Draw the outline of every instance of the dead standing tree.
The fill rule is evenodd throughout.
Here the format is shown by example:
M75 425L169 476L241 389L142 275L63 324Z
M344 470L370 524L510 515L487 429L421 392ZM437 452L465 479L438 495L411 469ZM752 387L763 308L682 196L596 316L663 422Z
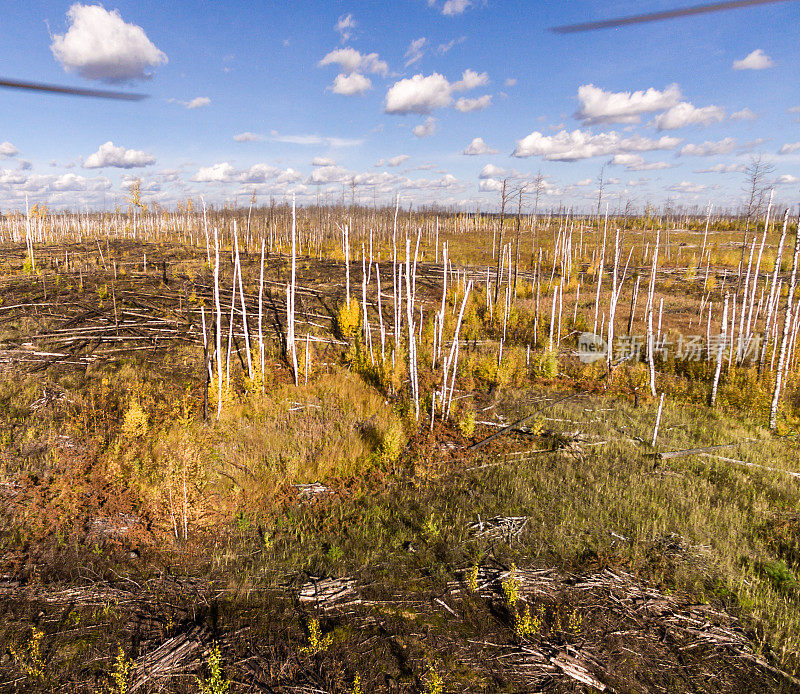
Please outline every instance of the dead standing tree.
M495 287L493 303L496 304L498 299L500 280L501 261L503 245L503 229L506 205L509 197L508 192L508 180L507 178L502 181L501 198L500 225L499 233L497 237L496 258L497 258Z
M762 153L752 157L745 171L746 181L744 192L747 196L746 219L745 230L743 235L742 248L736 290L738 294L740 288L745 255L749 236L751 221L758 218L760 209L762 208L764 195L769 186L766 180L774 171L774 166L764 161Z

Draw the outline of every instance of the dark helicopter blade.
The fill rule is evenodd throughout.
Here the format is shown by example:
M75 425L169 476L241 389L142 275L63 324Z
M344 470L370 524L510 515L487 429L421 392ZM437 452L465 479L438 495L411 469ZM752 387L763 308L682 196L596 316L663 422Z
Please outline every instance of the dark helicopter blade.
M147 95L134 93L78 88L46 84L19 81L0 78L0 87L2 87L68 95L134 101L143 100Z
M778 2L785 2L790 0L728 0L730 1L704 4L666 11L636 15L599 21L553 27L551 31L562 34L588 31L663 20L681 17L767 4Z

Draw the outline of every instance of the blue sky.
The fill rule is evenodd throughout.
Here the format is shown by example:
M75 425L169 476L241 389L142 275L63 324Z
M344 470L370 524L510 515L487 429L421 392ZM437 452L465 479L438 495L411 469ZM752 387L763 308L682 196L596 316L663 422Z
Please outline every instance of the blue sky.
M552 26L686 6L685 0L630 2L499 2L495 0L401 0L397 2L105 2L99 5L30 1L7 6L0 34L2 76L85 87L104 87L147 93L149 99L134 103L1 91L0 105L0 210L21 207L25 198L57 207L112 207L123 200L131 179L141 178L146 199L170 206L191 196L213 202L247 202L254 189L262 202L295 194L301 202L350 198L353 181L359 201L387 201L395 195L417 204L436 202L468 209L496 207L502 178L545 176L543 205L591 209L597 196L597 176L605 164L606 196L611 205L661 203L669 197L683 205L735 206L741 198L746 164L759 152L773 164L777 199L794 202L800 190L799 2L788 2L601 31L564 35L547 31Z

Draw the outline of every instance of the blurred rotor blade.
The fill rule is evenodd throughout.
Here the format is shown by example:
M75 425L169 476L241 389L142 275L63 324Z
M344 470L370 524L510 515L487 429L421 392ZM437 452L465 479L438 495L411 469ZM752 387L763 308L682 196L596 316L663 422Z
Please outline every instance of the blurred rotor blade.
M669 19L707 13L741 8L778 2L785 2L791 0L731 0L724 2L718 2L692 6L673 10L630 16L599 21L553 27L551 31L562 34L596 30Z
M132 101L136 101L144 99L147 95L134 93L78 88L30 82L11 80L0 78L0 87L69 95Z

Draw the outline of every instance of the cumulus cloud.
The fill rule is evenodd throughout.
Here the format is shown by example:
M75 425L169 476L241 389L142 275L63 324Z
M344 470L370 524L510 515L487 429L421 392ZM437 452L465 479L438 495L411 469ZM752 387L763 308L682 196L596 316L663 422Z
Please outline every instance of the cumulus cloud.
M489 147L482 138L476 137L471 142L462 152L463 155L471 156L489 154L497 154L498 151Z
M455 102L454 107L457 110L463 113L482 110L491 105L492 95L485 95L477 98L468 98L464 97L460 98Z
M470 69L466 69L462 75L462 79L452 85L453 91L467 91L488 84L489 79L487 72L479 73Z
M237 174L236 180L245 183L263 183L270 179L275 177L280 171L278 168L264 163L258 163Z
M723 140L717 141L706 141L700 144L688 144L682 147L680 151L680 156L713 156L729 154L736 148L736 141L731 138L724 138Z
M563 130L552 136L547 136L537 131L518 141L512 156L521 157L539 156L547 160L570 161L629 152L637 152L673 149L682 141L678 138L663 136L655 140L636 135L627 138L614 131L596 134L578 130L570 132Z
M416 126L412 129L412 133L419 138L427 137L433 135L436 131L436 120L432 117L428 117L424 122Z
M699 193L707 189L707 185L693 183L688 181L682 181L682 182L674 184L668 187L669 191L680 193Z
M407 114L411 113L428 114L438 108L448 107L452 102L452 86L443 75L435 73L428 76L417 74L412 77L398 81L387 92L384 109L385 113L396 114Z
M65 34L52 36L51 52L67 72L77 72L81 77L113 83L147 79L152 76L146 71L167 62L167 56L150 41L141 27L124 21L117 10L108 11L99 5L82 5L76 2L67 11L69 26Z
M465 91L488 83L488 74L466 69L462 75L462 79L454 83L450 83L443 75L436 73L426 76L419 74L396 82L387 92L384 107L384 112L392 114L429 114L438 108L445 108L451 105L453 101L453 92Z
M11 143L7 141L0 143L0 159L4 158L13 157L17 155L20 151Z
M279 184L293 183L298 181L302 179L302 174L298 171L290 167L289 167L278 175L275 180Z
M326 157L315 157L312 161L312 166L318 167L321 166L336 166L336 161L330 158Z
M427 41L426 37L420 37L420 38L413 40L406 51L404 57L406 61L404 67L408 67L420 61L424 55Z
M504 85L507 87L512 87L516 85L518 80L516 79L518 78L508 78L504 81Z
M698 108L687 102L680 102L655 118L655 125L659 131L677 129L694 124L709 125L723 120L725 116L725 109L714 105Z
M484 166L479 175L479 179L487 179L499 177L506 175L506 171L499 167L492 164L488 164Z
M772 67L774 64L773 60L760 48L753 51L743 59L734 61L733 65L733 69L738 70L762 70Z
M680 102L681 92L676 84L670 85L663 91L650 88L644 91L624 92L608 92L591 84L579 86L578 96L581 106L574 116L588 125L619 123L638 123L642 114L664 111Z
M235 171L234 167L228 162L221 162L208 167L201 167L191 180L198 182L227 182L232 181Z
M391 158L387 160L382 159L375 165L378 166L397 167L401 165L410 159L410 156L406 154L402 154Z
M266 138L262 135L257 133L246 131L233 136L234 141L239 142L251 142L262 141Z
M478 188L480 192L500 192L503 186L502 181L496 179L489 178L489 179L480 180Z
M778 154L783 155L794 153L796 151L800 150L800 142L793 143L788 143L783 145L779 150Z
M728 164L728 165L720 163L706 168L694 171L697 173L738 173L743 172L747 169L744 164Z
M208 167L201 167L191 180L195 182L208 183L223 183L262 184L274 179L276 183L284 183L293 182L302 178L301 174L292 169L282 170L271 165L263 163L257 163L243 170L238 170L228 162L220 162Z
M785 185L792 184L800 182L800 178L794 176L790 174L784 174L779 176L776 180L776 184L781 185Z
M335 31L340 34L341 41L345 42L349 40L357 24L351 14L347 14L339 17L335 26Z
M442 8L442 14L446 16L455 16L461 14L472 4L470 0L446 0Z
M372 87L371 80L357 72L349 74L341 74L337 75L330 89L334 93L346 96L360 95Z
M736 121L749 120L754 120L757 118L757 114L747 107L742 110L735 112L730 115L730 120Z
M670 164L666 162L645 162L642 156L638 154L628 153L615 154L610 163L613 165L619 165L624 166L626 170L633 171L658 170L671 168Z
M325 184L345 181L352 179L352 174L342 167L334 165L317 167L308 178L307 181L313 184Z
M206 97L195 97L195 98L186 103L185 106L187 109L194 109L203 107L208 106L211 102L210 98Z
M115 146L112 141L108 141L100 146L97 152L90 155L83 164L84 169L111 167L128 169L152 165L155 161L155 156L139 150L127 149L121 146Z
M347 138L322 136L315 134L302 134L292 135L282 134L273 129L270 133L270 137L273 141L299 145L326 145L330 147L344 147L357 146L363 143L363 138L355 139Z
M380 59L378 53L362 54L357 50L350 47L340 48L330 52L319 61L318 66L322 67L330 65L339 65L343 72L348 74L355 72L378 74L385 76L388 72L388 64L384 61Z
M104 178L92 179L87 178L71 173L66 173L56 178L49 183L49 189L56 191L67 191L106 190L110 188L111 184L109 180Z

